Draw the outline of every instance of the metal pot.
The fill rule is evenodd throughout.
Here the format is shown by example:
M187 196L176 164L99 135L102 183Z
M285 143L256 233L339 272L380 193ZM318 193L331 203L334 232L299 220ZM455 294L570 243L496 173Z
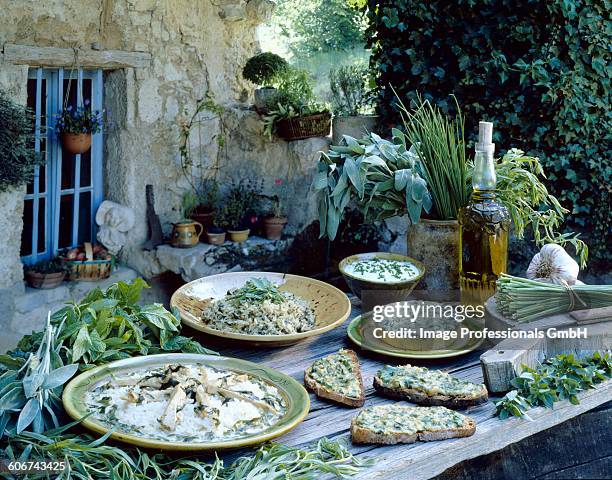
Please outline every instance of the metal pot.
M184 221L172 224L173 230L171 240L171 246L179 248L189 248L198 244L199 238L203 231L203 227L199 222L193 221Z

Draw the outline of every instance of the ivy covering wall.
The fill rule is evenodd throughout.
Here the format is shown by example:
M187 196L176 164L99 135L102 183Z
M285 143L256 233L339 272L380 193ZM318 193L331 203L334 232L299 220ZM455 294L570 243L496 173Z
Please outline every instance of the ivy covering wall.
M452 109L454 103L448 94L455 94L467 118L467 132L473 139L479 120L494 121L498 153L516 146L541 158L549 178L551 189L571 212L567 227L582 231L591 248L591 259L601 261L610 258L609 238L611 229L612 120L610 80L612 73L610 62L612 40L611 3L607 0L461 0L449 1L395 0L381 1L367 0L369 23L366 37L373 52L371 63L377 74L380 113L388 125L396 124L399 115L395 107L392 85L403 100L414 98L418 92L433 100L444 110Z

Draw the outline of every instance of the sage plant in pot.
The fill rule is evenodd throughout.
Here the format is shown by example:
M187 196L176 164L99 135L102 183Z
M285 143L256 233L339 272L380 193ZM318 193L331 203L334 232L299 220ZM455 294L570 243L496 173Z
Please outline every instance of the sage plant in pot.
M87 152L91 147L92 135L101 131L103 124L103 117L104 111L97 110L92 111L89 100L85 100L84 105L75 108L70 105L66 106L56 117L56 129L59 134L63 149L72 154L82 154Z
M259 86L254 92L255 98L255 106L258 111L264 113L267 111L267 105L274 102L277 92L277 84L280 77L288 67L288 63L280 56L270 52L264 52L251 57L246 63L243 69L242 74L243 78Z
M288 219L283 208L284 201L286 196L286 183L281 179L276 179L274 183L278 190L278 192L271 198L272 202L272 212L263 219L263 224L265 237L270 240L277 240L281 238L284 227L288 223Z

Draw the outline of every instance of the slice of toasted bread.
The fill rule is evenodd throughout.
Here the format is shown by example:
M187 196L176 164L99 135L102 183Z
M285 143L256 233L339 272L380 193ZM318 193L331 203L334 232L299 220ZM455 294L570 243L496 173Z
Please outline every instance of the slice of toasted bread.
M417 441L432 441L471 436L476 432L476 422L471 418L443 407L414 407L399 405L380 405L363 409L357 416L352 419L350 430L353 443L395 444L400 443L413 443Z
M327 356L314 362L311 366L306 369L304 376L304 382L306 387L318 396L338 403L352 407L358 407L363 406L365 399L365 390L363 384L359 362L354 350L343 349L338 352ZM357 382L353 386L354 391L350 391L346 388L342 388L342 382L347 380L348 376L350 380ZM329 366L330 374L329 380L321 376L326 366ZM338 384L334 389L331 385L335 379ZM338 369L334 370L337 365Z
M484 385L461 380L439 371L431 371L423 367L414 367L410 365L396 367L386 366L375 375L373 385L376 391L386 396L397 399L405 400L424 406L444 406L450 408L465 408L483 403L488 400L488 393ZM448 388L452 384L454 388Z

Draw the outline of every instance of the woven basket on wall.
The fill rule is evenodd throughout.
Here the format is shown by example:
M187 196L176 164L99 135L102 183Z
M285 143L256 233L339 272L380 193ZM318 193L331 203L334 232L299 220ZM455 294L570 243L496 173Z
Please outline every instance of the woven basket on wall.
M68 279L74 281L82 280L83 281L93 281L108 278L110 275L115 261L112 258L108 260L94 260L93 247L91 243L85 242L84 247L86 256L86 260L80 261L65 260L68 271Z
M279 120L276 125L276 131L278 136L285 140L290 141L314 137L320 137L329 135L331 124L331 113L320 113L312 115Z

